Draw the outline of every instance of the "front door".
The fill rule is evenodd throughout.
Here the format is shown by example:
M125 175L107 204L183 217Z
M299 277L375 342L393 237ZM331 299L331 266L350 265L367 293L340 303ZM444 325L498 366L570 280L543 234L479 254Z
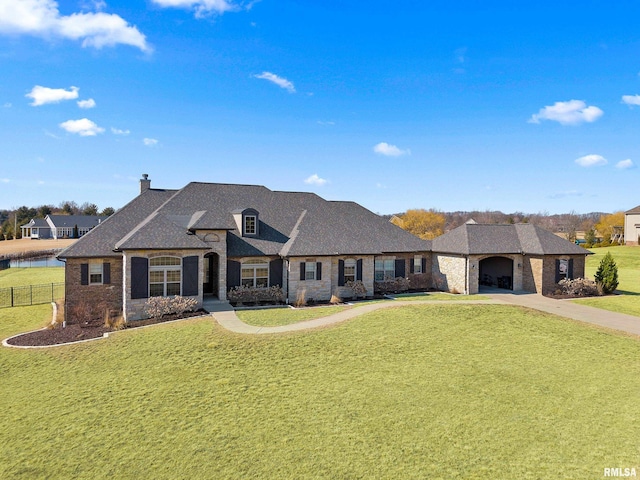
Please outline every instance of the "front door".
M219 268L218 255L214 253L210 253L204 256L204 278L203 291L204 295L211 295L218 296L218 288Z

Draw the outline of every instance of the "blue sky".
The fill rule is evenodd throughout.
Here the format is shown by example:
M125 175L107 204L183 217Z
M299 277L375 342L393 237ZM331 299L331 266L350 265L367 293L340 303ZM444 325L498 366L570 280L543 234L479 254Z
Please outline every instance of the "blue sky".
M154 188L179 188L191 181L261 184L275 190L312 191L330 200L353 200L378 213L397 213L413 207L445 210L492 210L554 213L627 210L640 204L639 181L640 147L640 3L628 1L509 2L505 1L316 1L148 0L106 1L0 0L0 208L58 203L69 200L119 208L137 194L140 175L148 172Z

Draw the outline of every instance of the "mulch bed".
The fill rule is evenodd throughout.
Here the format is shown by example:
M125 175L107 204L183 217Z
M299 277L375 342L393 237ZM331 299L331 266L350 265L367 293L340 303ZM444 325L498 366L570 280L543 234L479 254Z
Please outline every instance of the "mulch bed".
M113 329L104 326L104 322L87 322L83 324L68 324L64 329L60 326L53 328L48 328L28 333L11 338L7 343L16 346L44 346L57 345L103 337L104 333L114 331ZM180 319L184 319L204 315L209 313L203 310L185 313L181 315L168 315L158 319L149 319L129 322L124 329L131 329Z

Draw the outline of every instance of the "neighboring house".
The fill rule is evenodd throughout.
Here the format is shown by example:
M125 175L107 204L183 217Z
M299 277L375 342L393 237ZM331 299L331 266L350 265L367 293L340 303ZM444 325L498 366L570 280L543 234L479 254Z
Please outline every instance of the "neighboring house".
M139 196L59 255L65 262L66 314L72 317L90 306L101 311L122 311L126 321L144 318L144 305L150 297L179 295L194 297L200 306L208 295L225 301L230 289L241 286L263 288L280 285L288 303L302 298L328 302L332 295L351 296L347 282L361 280L369 297L374 294L376 283L398 277L408 278L412 288L477 293L481 282L509 289L548 293L561 277L584 276L584 259L589 252L540 228L529 225L464 225L432 241L422 240L354 202L328 201L312 193L272 191L262 186L201 183L193 182L178 190L151 189L149 179L144 175Z
M121 311L127 321L144 317L144 306L149 296L169 296L178 294L196 298L201 306L205 295L227 300L227 291L237 286L258 287L281 286L288 302L294 303L300 296L318 301L329 301L332 295L351 296L347 281L362 280L368 295L374 295L374 281L411 276L415 285L431 286L430 242L418 238L353 202L327 201L312 193L271 191L263 186L191 183L179 190L151 189L149 178L143 177L140 195L58 256L66 262L66 311L68 316L85 304Z
M545 294L552 293L555 289L555 285L563 278L573 278L584 277L586 255L590 254L589 251L539 227L529 224L497 225L477 224L470 222L434 239L432 243L432 278L436 289L469 294L478 293L481 285Z
M639 245L640 239L640 205L626 212L625 213L624 236L624 243L627 245Z
M83 236L109 217L105 216L75 215L47 215L44 219L34 218L27 224L21 226L22 238L41 239L50 239L75 238L74 230L77 228L78 238Z

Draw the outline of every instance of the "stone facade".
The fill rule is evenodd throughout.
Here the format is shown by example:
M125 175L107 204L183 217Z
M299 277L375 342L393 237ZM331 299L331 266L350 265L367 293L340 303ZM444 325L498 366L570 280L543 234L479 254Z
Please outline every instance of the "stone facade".
M87 313L94 319L103 319L106 311L121 312L123 304L122 299L122 293L123 263L121 258L111 257L107 258L68 258L65 267L65 320L74 321L79 317L86 318ZM82 285L81 278L81 264L97 263L110 263L110 284Z
M539 256L534 256L528 255L523 258L523 283L522 288L524 291L536 293L542 293L543 289L543 270L544 258Z
M218 255L218 290L217 295L218 299L223 301L227 299L227 232L224 230L199 230L195 234L210 247L210 250L203 252L203 255L214 253Z
M288 263L287 275L288 277L288 295L289 303L294 303L298 300L313 301L330 301L332 294L332 257L302 257L300 258L292 258ZM300 280L300 264L303 262L318 262L322 263L320 280Z
M467 282L468 272L467 258L463 256L437 254L433 254L432 261L432 275L434 288L438 290L447 292L469 294Z

